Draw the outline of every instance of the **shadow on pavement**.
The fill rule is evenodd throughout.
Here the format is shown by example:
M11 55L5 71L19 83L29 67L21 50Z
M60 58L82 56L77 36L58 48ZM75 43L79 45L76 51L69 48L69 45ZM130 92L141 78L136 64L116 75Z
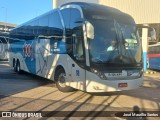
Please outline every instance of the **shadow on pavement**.
M60 111L71 111L65 116L62 115L62 117L67 117L74 116L75 113L76 115L76 111L87 111L83 117L88 117L92 115L92 120L101 113L101 111L126 111L130 110L131 111L136 111L147 110L146 108L145 110L144 100L149 100L155 102L160 110L160 96L159 92L160 84L160 80L156 77L153 83L152 79L154 78L147 76L145 78L145 82L147 82L148 87L144 86L141 88L134 90L117 92L103 93L93 93L91 94L78 91L77 91L70 93L62 93L60 92L56 89L52 91L45 93L47 91L42 91L38 93L41 96L34 98L37 94L34 95L32 99L29 99L26 101L21 102L17 103L13 103L13 98L12 97L12 101L9 99L4 100L4 104L9 102L10 100L13 104L17 104L8 110L15 111L21 111L19 110L28 111L30 110L38 112L45 111L51 111L44 115L47 116L53 116L59 113L57 112ZM17 74L9 67L4 65L0 65L0 82L4 84L0 84L0 99L2 99L2 103L5 97L19 93L24 92L31 89L37 88L41 86L51 87L55 87L54 83L43 78L33 75L26 73L17 76ZM132 107L128 108L124 106L117 108L112 107L112 104L116 103L118 104L117 100L119 100L121 96L130 96L141 100L141 104L144 108L142 108L136 104ZM44 99L48 96L51 96L56 93L57 96L52 96L56 98L58 99L53 100ZM91 103L96 99L99 99L96 104ZM92 110L93 111L100 111L93 114ZM9 72L10 73L5 73L5 70ZM127 102L130 103L127 100L123 102ZM40 104L36 106L37 103L41 103ZM46 102L42 101L46 100ZM58 97L61 96L62 94L62 97ZM11 85L14 84L14 86ZM82 119L85 120L85 118Z
M49 86L53 87L55 86L53 81L45 79L46 78L39 77L32 74L31 74L24 72L22 73L24 74L19 74L15 72L14 72L13 68L10 67L7 63L7 62L2 61L4 62L0 62L0 84L1 82L0 87L0 96L1 94L0 98L5 97L3 96L8 96L23 92L37 87L44 86Z

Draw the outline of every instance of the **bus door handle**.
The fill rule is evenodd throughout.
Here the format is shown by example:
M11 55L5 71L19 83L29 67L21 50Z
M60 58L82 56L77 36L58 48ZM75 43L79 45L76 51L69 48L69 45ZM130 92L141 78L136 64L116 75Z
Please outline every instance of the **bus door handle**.
M75 64L72 64L72 67L75 67Z

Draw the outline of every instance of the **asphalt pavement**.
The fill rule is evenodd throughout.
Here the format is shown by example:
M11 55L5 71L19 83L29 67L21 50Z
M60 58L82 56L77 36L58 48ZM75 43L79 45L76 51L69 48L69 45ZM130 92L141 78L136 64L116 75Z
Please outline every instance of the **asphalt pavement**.
M60 112L61 111L73 111L70 113L62 113L62 118L55 113L55 117L51 118L57 119L63 119L67 115L74 116L74 114L78 114L79 116L78 118L76 117L73 119L81 119L79 114L83 115L82 119L86 119L86 117L90 117L92 113L93 117L87 119L107 119L104 117L96 118L93 116L101 114L98 112L93 115L93 111L108 111L109 116L113 118L109 119L129 119L125 118L117 117L116 114L121 111L134 111L136 107L140 111L160 111L160 72L155 72L157 73L152 75L148 74L145 74L143 87L133 90L117 92L94 94L85 93L81 91L77 91L73 92L65 93L60 92L55 86L54 82L46 79L29 74L28 73L20 74L15 73L12 68L8 65L7 61L1 61L0 64L0 111L49 111L45 113L49 116L51 116L50 112L56 111ZM160 119L160 118L156 117L150 117L149 119ZM80 113L76 113L76 111L86 111L83 116L84 112ZM46 118L40 118L45 120ZM46 119L52 119L48 118Z

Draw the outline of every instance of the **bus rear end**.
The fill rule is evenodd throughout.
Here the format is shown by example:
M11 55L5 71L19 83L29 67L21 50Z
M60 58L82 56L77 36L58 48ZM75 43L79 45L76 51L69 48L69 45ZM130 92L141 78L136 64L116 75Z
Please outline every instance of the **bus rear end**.
M154 70L160 70L160 43L156 43L158 44L151 45L149 46L148 53L148 68Z

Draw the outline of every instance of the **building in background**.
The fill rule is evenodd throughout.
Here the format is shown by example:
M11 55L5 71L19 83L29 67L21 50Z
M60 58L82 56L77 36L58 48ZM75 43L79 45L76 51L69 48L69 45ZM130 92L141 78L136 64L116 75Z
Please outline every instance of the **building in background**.
M156 35L156 41L160 41L160 0L54 0L57 6L61 6L63 4L70 2L87 2L100 4L113 7L118 9L124 12L129 14L133 17L135 21L138 26L145 25L150 26L155 28L157 34ZM153 43L155 42L150 40L149 43Z
M0 32L9 32L10 30L16 26L16 24L12 24L8 23L0 22Z
M57 7L69 2L87 2L99 4L108 6L113 7L122 11L132 16L134 19L138 27L143 25L151 27L156 30L156 36L153 37L150 31L150 29L145 28L140 30L139 32L142 39L143 52L144 62L144 71L146 71L147 67L147 56L148 44L154 44L160 41L160 0L54 0L54 7ZM155 39L152 39L153 38Z
M8 58L8 38L5 38L9 36L8 35L9 31L15 27L16 25L17 24L12 24L8 23L0 22L0 60L7 60Z

